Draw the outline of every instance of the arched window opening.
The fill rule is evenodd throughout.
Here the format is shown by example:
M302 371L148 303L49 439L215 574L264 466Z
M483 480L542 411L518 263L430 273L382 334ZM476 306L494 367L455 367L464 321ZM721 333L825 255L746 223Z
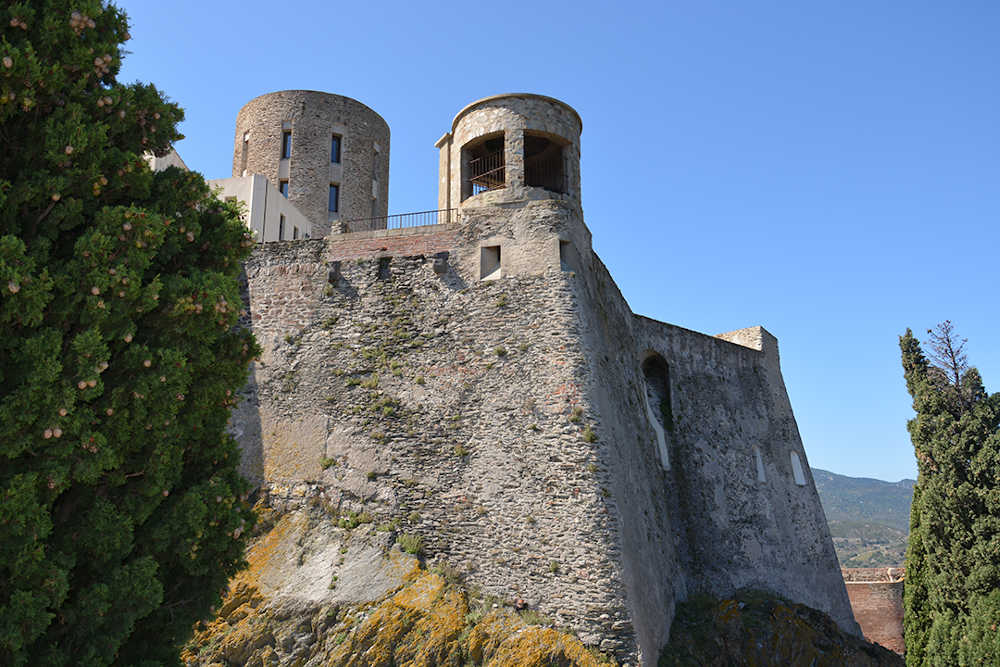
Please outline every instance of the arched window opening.
M526 133L524 139L525 185L533 187L541 187L553 192L562 193L566 192L563 154L564 144L545 136Z
M504 135L501 133L490 137L482 138L469 142L462 150L462 200L486 191L504 188L506 184L506 178L504 142Z
M799 457L797 453L793 451L790 454L791 466L795 483L800 486L805 486L806 482L802 465Z
M661 356L653 354L642 363L642 370L645 381L645 390L644 394L647 417L656 435L657 449L662 467L666 470L670 470L668 439L674 429L671 397L670 392L669 370L666 362Z

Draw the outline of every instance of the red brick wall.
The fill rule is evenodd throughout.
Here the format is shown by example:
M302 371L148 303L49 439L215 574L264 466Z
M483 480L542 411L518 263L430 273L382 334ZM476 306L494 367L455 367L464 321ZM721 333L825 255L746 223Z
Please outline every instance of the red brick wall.
M452 250L458 245L458 236L457 229L450 225L371 232L360 232L328 237L328 259L333 260L341 260L359 258L368 258L381 255L400 257L422 255L431 255L438 252Z
M866 638L900 654L904 653L903 624L903 568L849 568L842 571L853 612Z

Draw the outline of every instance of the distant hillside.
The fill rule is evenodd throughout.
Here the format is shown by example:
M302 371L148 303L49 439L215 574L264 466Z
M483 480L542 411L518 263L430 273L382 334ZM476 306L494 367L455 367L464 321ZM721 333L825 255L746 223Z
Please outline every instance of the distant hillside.
M868 567L897 566L903 563L908 535L910 506L915 480L905 479L894 483L868 478L853 478L813 468L813 476L827 519L840 563L845 567Z

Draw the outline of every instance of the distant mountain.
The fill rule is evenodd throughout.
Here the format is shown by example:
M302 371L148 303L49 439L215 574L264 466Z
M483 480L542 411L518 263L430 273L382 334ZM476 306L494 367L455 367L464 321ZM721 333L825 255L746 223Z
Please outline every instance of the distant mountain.
M893 483L875 479L848 477L813 467L813 477L825 512L839 560L843 567L874 567L902 565L908 536L910 506L915 480L906 479Z

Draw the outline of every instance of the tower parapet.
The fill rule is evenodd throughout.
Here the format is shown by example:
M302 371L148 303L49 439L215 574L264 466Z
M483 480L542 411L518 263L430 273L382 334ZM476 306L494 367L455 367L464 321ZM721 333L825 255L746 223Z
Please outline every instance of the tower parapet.
M263 175L289 199L312 224L312 236L318 237L341 232L340 220L362 218L384 218L387 214L390 130L384 119L366 105L348 97L315 91L291 90L262 95L248 102L238 113L233 158L233 176Z
M582 122L577 112L565 103L550 97L525 93L513 93L487 97L465 106L454 118L451 130L435 144L440 150L439 208L451 208L466 204L485 205L528 200L553 199L568 201L580 206L580 138Z

